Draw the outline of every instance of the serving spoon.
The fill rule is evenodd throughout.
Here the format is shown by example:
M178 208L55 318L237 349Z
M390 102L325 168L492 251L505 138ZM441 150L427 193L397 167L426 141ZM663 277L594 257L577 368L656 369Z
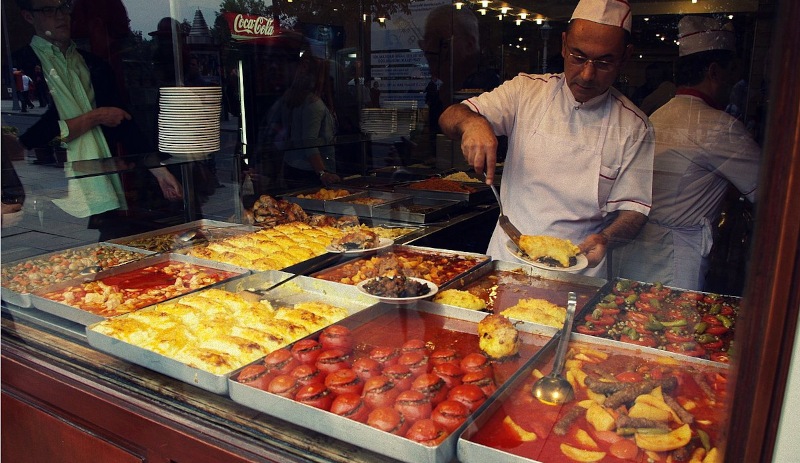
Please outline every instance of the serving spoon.
M562 373L565 362L566 351L569 341L576 308L576 295L573 291L568 293L568 302L565 320L557 347L554 360L553 367L550 373L536 381L532 387L532 392L535 397L543 403L559 405L569 402L574 399L574 391L572 385L563 377Z

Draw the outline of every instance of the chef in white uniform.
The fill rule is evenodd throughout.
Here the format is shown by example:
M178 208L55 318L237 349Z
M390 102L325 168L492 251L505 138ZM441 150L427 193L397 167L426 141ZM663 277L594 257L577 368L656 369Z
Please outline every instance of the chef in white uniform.
M487 184L493 181L496 162L496 135L508 135L509 143L501 188L501 197L506 215L525 235L548 235L569 239L579 246L588 259L589 268L583 273L605 277L605 254L610 241L630 240L645 222L650 209L653 153L653 132L646 116L628 99L611 86L633 49L630 43L631 11L626 0L581 0L575 10L567 30L562 36L562 53L565 63L565 73L539 75L521 74L492 91L449 107L439 120L445 134L454 139L460 138L464 156L477 173L486 172ZM507 248L508 238L498 226L494 231L487 253L496 259L514 261L515 257Z
M684 289L703 290L712 242L712 226L719 218L722 204L731 183L749 200L755 201L760 159L760 149L742 123L724 111L732 89L739 77L735 36L732 26L715 19L701 16L686 16L679 21L679 56L676 67L677 95L650 116L656 135L654 164L653 203L649 220L633 243L616 250L614 256L615 273L619 263L619 276L644 281L657 281Z

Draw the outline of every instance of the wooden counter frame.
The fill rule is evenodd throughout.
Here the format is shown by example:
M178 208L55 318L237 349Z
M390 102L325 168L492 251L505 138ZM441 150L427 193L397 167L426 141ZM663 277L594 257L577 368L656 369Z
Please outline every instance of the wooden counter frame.
M2 392L4 402L14 400L44 412L63 423L116 446L141 459L132 461L175 463L184 462L198 463L291 462L314 461L337 462L389 462L393 460L270 417L235 403L228 398L211 393L103 354L82 343L52 334L3 317ZM3 429L3 456L12 461L26 461L13 458L26 453L18 444L25 441L14 437L14 427ZM58 462L55 455L46 461Z
M796 71L800 58L800 27L800 2L785 0L777 3L777 21L771 46L773 52L769 126L757 216L753 255L744 297L747 308L738 329L736 342L739 355L735 359L735 391L725 462L744 462L771 461L773 454L797 324L800 294L800 185L800 76ZM92 425L109 432L108 437L122 437L132 450L145 452L146 461L176 462L225 461L388 461L381 457L293 426L254 416L252 420L264 434L259 436L241 420L242 430L226 429L213 423L195 422L191 413L159 408L139 393L133 393L75 371L70 363L25 344L41 334L37 331L17 326L15 336L24 331L31 339L9 338L4 328L2 371L3 394L64 413L79 422L82 414L97 421ZM164 434L158 440L142 429L150 426ZM166 449L148 448L165 440L170 442ZM145 378L153 378L153 373L141 368L138 373ZM78 353L100 355L85 346ZM113 417L117 413L125 414L132 422ZM228 411L237 407L224 403L222 408ZM204 392L193 389L201 398ZM242 406L238 411L248 413Z
M776 5L774 35L770 43L772 66L770 70L770 110L758 200L754 242L743 303L743 317L737 330L735 344L739 354L735 365L735 392L731 407L731 424L726 452L726 462L767 462L772 461L788 375L791 363L800 304L800 204L800 77L796 71L800 59L800 27L800 2L786 0L778 2L761 2Z

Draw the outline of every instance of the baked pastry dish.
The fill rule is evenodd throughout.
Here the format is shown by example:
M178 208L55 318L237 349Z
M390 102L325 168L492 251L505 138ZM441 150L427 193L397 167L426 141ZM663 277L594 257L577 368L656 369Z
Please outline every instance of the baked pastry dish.
M569 240L545 235L522 235L519 242L520 249L530 258L539 262L553 266L567 267L574 266L577 262L577 255L580 254L580 249Z
M479 297L467 291L455 289L450 289L441 291L434 297L433 302L459 307L474 310L484 310L486 307L486 302Z
M187 253L192 256L222 262L260 271L282 269L327 252L325 247L333 239L343 235L345 231L329 226L313 226L300 222L291 222L256 232L222 239L211 242L204 246L191 248Z
M500 312L500 314L510 318L557 327L561 327L564 323L566 313L566 309L543 299L523 298L517 304L506 309Z
M182 362L192 367L218 375L225 374L346 317L348 313L346 309L319 302L306 302L274 309L268 301L252 302L239 294L212 288L98 323L91 328L95 331Z

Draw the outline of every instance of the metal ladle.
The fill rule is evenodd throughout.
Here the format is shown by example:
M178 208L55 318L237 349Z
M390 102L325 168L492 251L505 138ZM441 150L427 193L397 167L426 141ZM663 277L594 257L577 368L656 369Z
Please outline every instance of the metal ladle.
M98 273L104 269L101 266L97 265L92 265L84 268L80 270L79 274L82 275L89 275Z
M574 391L572 385L563 377L562 373L565 362L566 351L569 341L576 308L576 295L573 291L568 293L568 302L565 321L561 332L554 359L553 367L550 373L536 381L532 387L532 392L535 397L543 403L559 405L569 402L574 399Z
M175 237L175 240L182 243L187 243L196 239L207 239L203 233L200 229L194 228L196 229L190 229L186 231L181 233Z

